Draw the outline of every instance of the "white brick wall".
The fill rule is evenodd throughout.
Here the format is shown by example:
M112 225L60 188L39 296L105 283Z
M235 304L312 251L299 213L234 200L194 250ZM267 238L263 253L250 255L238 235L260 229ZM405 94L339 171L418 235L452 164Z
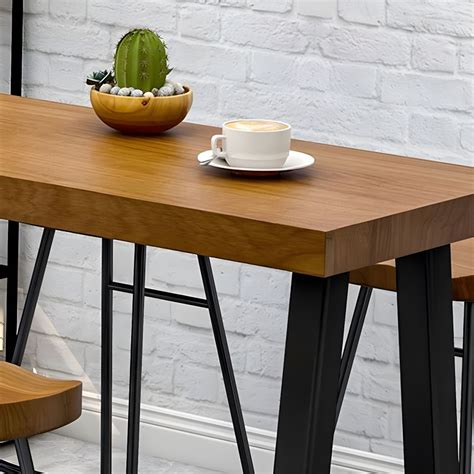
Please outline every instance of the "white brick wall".
M82 81L87 73L110 65L116 42L128 28L145 25L157 29L167 40L174 77L188 83L195 91L195 102L188 120L217 125L229 117L264 116L291 121L297 136L326 142L472 165L474 134L471 115L474 66L472 1L330 0L124 0L116 1L26 0L25 94L34 97L88 105L87 88ZM247 423L272 430L276 425L285 334L289 274L219 260L213 263ZM28 352L29 361L44 372L82 376L88 390L99 390L100 282L100 243L94 239L57 233ZM206 311L150 300L146 306L143 402L229 419L221 378ZM336 437L336 443L401 457L401 427L395 298L391 293L375 292ZM153 287L203 295L195 257L150 248L146 281ZM130 296L115 296L115 395L127 397ZM8 91L9 47L9 13L4 1L0 6L0 91ZM22 283L25 288L39 239L38 230L22 226ZM132 249L129 244L116 243L116 279L131 282ZM456 335L458 342L462 332L460 305L456 305ZM4 223L0 227L0 241L4 240ZM352 288L350 300L353 306L356 291ZM1 245L0 261L6 249Z

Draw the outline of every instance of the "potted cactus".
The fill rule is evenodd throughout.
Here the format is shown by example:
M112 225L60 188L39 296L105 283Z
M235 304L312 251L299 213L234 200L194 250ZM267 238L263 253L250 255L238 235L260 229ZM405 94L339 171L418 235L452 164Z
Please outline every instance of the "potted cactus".
M181 84L166 80L171 70L168 65L167 47L159 35L148 29L135 29L130 31L121 38L116 47L113 72L107 70L95 72L87 78L86 83L93 86L90 93L92 105L99 118L109 126L126 133L155 133L167 130L177 125L184 119L192 104L192 91Z

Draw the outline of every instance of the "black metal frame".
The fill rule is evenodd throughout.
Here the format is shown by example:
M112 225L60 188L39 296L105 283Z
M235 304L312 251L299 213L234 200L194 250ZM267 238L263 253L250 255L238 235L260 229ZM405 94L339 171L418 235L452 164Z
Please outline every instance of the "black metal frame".
M111 474L112 426L112 368L111 364L112 354L112 321L113 307L112 296L114 291L123 292L133 295L130 371L129 408L127 448L127 474L136 474L138 470L140 415L140 397L142 362L144 303L147 297L200 307L208 308L231 415L242 467L244 474L255 474L232 365L209 257L198 256L198 262L200 267L206 299L199 298L152 289L145 287L145 264L146 248L142 245L135 245L134 268L134 278L133 285L113 281L113 241L104 239L102 246L102 365L101 382L102 390L101 427L101 474Z
M5 360L10 361L12 360L16 342L16 338L18 319L18 269L19 247L19 223L10 221L8 224L7 264L5 268L5 276L7 280L6 303L5 336L5 342L4 347L5 353Z
M347 386L352 368L365 319L373 289L371 288L362 286L359 292L355 308L344 347L344 350L341 361L341 366L339 378L339 389L336 410L336 421L338 420L342 406Z
M0 471L1 473L10 474L14 474L21 473L20 467L16 464L11 463L7 461L3 460L0 459Z
M454 347L454 356L462 358L461 404L459 438L459 474L471 474L472 458L473 410L474 386L474 302L464 302L464 314L463 347ZM341 369L337 410L337 418L339 415L358 344L360 339L361 330L366 314L372 291L372 288L361 287L345 345Z
M471 474L472 456L473 407L474 389L474 302L465 302L464 307L464 320L462 358L463 356L462 369L461 402L460 425L460 474Z
M5 360L11 362L16 342L18 298L17 292L18 288L18 257L19 235L19 226L18 222L8 221L8 231L7 266L0 266L0 279L7 278L7 295L5 329ZM22 78L23 38L23 0L12 0L11 46L10 89L11 95L21 96L22 88Z
M254 470L231 360L210 261L209 257L197 256L205 291L206 299L145 288L145 246L135 245L134 281L133 286L113 281L113 240L102 239L102 319L101 386L102 401L101 410L101 472L112 473L112 341L113 319L113 290L133 294L129 406L127 457L127 473L136 473L138 464L139 421L141 373L141 359L143 340L143 313L145 296L201 307L208 308L233 424L242 467L244 474L253 474ZM45 229L42 236L19 328L16 345L12 361L17 364L21 364L55 232L51 229ZM372 290L367 288L359 296L341 363L336 413L337 419L352 365L358 340ZM26 440L16 445L21 460L27 460L31 458Z
M313 277L294 273L292 280L279 417L274 472L276 474L298 473L303 474L330 472L333 438L336 425L336 410L343 338L348 282L348 273L327 278Z
M38 471L35 471L32 458L30 449L28 443L27 439L18 439L13 441L15 448L18 460L18 465L0 459L0 472L7 474L42 474Z
M451 266L450 251L449 245L409 256L396 259L401 382L405 469L408 474L426 472L441 474L459 472L457 441L454 356L453 331Z
M208 257L198 256L198 260L209 310L213 332L226 391L229 406L240 457L242 468L244 474L254 474L254 469L250 450L237 388L233 370L219 303L210 260Z
M21 96L22 90L22 69L23 47L23 0L12 0L12 20L11 43L11 94Z
M128 415L127 454L126 474L138 474L138 469L140 418L141 385L142 373L143 337L145 294L145 277L146 255L146 247L142 245L135 245L133 287L131 343L130 358L129 394Z
M133 294L129 406L127 457L127 473L136 473L138 468L139 417L140 407L141 365L143 338L143 313L145 296L201 307L208 308L222 372L242 467L244 474L254 474L254 469L227 342L209 257L198 256L199 263L206 299L187 296L145 288L145 246L135 245L134 284L129 285L113 281L113 241L102 239L102 320L101 391L102 395L101 418L101 473L112 473L112 341L113 319L113 290ZM54 229L45 229L42 236L19 328L12 363L21 364L54 236ZM360 332L371 291L367 289L365 294L359 297L343 357L336 413L337 418L355 353L357 336ZM31 457L26 440L21 440L16 446L21 462L27 462Z
M28 441L25 437L21 439L18 439L14 441L18 460L20 469L22 474L34 474L35 472L33 461Z
M16 343L18 298L17 294L18 284L18 255L19 233L19 226L18 222L8 221L8 231L7 266L0 266L0 279L7 278L7 296L5 330L5 361L11 361ZM11 46L10 85L10 91L11 95L21 96L22 88L22 81L23 35L23 0L12 0Z
M21 365L25 350L34 314L43 280L55 232L53 229L45 228L43 232L39 247L24 306L16 339L16 343L14 353L11 362L17 365Z
M101 459L100 464L102 473L112 473L112 353L113 347L112 343L113 337L113 293L110 288L113 281L113 241L102 238L102 275L101 292L102 296L101 301L101 434Z

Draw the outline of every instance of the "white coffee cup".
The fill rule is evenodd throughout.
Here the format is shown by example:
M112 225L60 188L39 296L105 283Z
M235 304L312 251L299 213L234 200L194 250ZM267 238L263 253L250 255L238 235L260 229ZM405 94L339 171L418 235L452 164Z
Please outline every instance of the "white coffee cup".
M214 156L224 158L230 166L235 167L260 169L265 168L278 168L283 166L289 154L291 138L291 126L283 122L271 120L257 119L244 119L240 120L233 120L225 122L222 127L222 134L213 136L211 140L212 149Z

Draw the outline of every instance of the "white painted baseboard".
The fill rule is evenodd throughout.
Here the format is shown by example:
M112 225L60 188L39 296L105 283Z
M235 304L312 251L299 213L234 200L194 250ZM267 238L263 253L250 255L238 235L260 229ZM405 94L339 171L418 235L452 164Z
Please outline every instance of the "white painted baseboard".
M218 420L148 405L142 405L141 418L140 451L146 454L227 473L240 473L239 460L231 423ZM403 472L403 465L400 460L347 448L335 446L333 456L332 474L393 473ZM62 434L89 442L98 443L100 438L100 397L86 391L83 395L83 412L80 419L68 426L57 431ZM275 441L275 433L269 431L248 427L249 441L257 474L270 474L272 471ZM114 447L125 449L127 426L127 402L120 399L113 399L113 410Z

